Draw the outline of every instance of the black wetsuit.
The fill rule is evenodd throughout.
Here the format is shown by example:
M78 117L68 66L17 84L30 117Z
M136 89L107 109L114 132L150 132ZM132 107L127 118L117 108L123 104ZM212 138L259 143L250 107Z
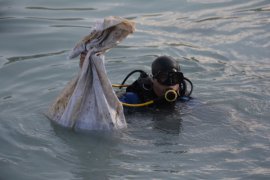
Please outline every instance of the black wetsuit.
M174 102L170 102L166 101L164 97L158 97L155 93L153 89L153 85L152 81L150 77L145 77L147 78L140 78L138 79L133 83L129 86L127 87L126 92L129 93L135 93L138 97L140 101L140 103L148 102L149 101L154 100L154 104L150 105L150 107L172 107L175 105L176 101ZM180 95L177 100L181 100L181 99Z

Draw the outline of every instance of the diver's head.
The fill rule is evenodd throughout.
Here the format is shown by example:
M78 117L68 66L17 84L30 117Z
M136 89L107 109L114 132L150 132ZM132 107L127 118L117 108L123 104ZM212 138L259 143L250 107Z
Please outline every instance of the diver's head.
M154 61L152 64L152 71L153 79L156 79L161 85L168 86L173 86L180 83L180 82L183 78L183 74L180 71L180 67L177 61L171 57L165 56L161 56L154 60Z
M179 93L179 88L180 88L179 84L183 79L183 75L180 71L180 67L177 61L171 57L165 56L161 56L159 57L153 61L152 66L153 84L153 88L156 95L160 97L165 95L166 91L169 89L173 90Z
M178 63L174 58L167 56L161 56L157 58L153 61L152 66L152 74L154 75L158 73L159 72L177 71L180 71L180 67Z

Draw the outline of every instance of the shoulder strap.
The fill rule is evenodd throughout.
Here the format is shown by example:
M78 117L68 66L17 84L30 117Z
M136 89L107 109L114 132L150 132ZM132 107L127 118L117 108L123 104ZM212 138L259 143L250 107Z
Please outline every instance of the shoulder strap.
M139 78L126 89L127 92L133 92L137 94L141 100L143 102L144 102L155 99L156 98L154 93L153 91L153 87L152 82L149 76L145 78Z

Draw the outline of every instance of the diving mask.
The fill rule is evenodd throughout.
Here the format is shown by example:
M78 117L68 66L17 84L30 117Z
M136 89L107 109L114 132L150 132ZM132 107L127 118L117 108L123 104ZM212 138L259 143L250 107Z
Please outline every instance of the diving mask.
M158 74L154 76L155 80L156 78L158 82L163 85L169 86L173 86L180 83L183 79L183 74L182 72L178 72L173 71L169 72L162 72L156 73Z

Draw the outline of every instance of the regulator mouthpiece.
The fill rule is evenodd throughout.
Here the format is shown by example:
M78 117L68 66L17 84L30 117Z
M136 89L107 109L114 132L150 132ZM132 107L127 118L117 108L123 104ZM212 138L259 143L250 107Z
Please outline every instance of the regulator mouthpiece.
M173 102L177 100L178 94L175 90L171 89L170 89L166 91L164 97L167 102Z

